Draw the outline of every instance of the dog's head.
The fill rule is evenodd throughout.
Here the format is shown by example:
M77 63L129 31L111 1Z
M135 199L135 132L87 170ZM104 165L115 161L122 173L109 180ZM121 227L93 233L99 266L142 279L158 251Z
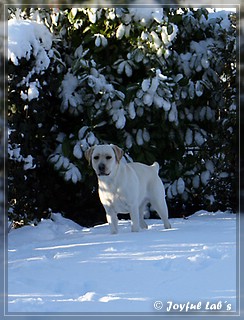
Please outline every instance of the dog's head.
M90 148L85 152L85 156L88 161L92 166L96 173L99 178L111 176L114 172L116 167L120 161L123 156L124 153L122 149L115 145L97 145Z

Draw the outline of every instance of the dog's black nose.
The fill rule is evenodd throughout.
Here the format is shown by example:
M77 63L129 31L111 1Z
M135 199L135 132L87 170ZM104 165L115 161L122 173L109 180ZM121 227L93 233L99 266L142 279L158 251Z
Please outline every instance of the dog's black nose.
M99 171L103 173L105 172L105 164L101 163L100 163L98 167Z

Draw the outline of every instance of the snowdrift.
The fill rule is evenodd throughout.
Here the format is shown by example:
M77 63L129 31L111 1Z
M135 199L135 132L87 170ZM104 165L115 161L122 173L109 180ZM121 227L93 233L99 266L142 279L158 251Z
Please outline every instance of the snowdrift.
M93 228L84 228L58 214L53 214L53 220L44 220L37 226L27 226L10 232L8 243L8 313L18 313L22 312L55 313L63 312L78 313L141 313L177 313L192 312L207 313L220 312L224 314L236 312L236 218L234 214L220 212L214 213L200 211L186 219L171 219L172 230L165 230L160 220L147 220L150 229L136 233L130 232L130 221L120 221L118 235L110 235L107 223Z

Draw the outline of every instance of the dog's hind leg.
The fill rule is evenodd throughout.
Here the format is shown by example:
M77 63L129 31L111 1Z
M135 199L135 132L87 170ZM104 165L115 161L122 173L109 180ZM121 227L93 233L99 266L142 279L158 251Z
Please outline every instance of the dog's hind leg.
M148 226L144 219L144 213L145 207L147 203L148 202L143 202L140 207L139 210L139 216L140 228L144 229L148 229Z
M166 229L170 229L171 227L170 223L168 219L168 209L165 198L165 192L161 185L157 184L158 185L155 184L153 188L152 186L150 202L152 206L158 214L163 222Z
M168 209L165 200L153 201L152 199L151 203L153 207L158 214L162 221L163 221L165 229L170 229L171 227L170 223L168 219Z
M171 225L168 219L168 210L167 205L165 199L163 199L157 202L159 202L156 206L155 204L153 205L158 214L162 220L166 229L170 229L171 227Z

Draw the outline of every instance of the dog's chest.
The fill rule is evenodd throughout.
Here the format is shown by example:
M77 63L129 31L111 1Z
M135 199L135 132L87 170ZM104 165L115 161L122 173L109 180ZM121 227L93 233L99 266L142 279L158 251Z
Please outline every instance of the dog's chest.
M103 205L109 207L118 213L128 213L129 211L129 207L128 203L127 198L125 195L125 190L122 189L122 188L111 185L104 183L99 183L99 193L100 199Z

